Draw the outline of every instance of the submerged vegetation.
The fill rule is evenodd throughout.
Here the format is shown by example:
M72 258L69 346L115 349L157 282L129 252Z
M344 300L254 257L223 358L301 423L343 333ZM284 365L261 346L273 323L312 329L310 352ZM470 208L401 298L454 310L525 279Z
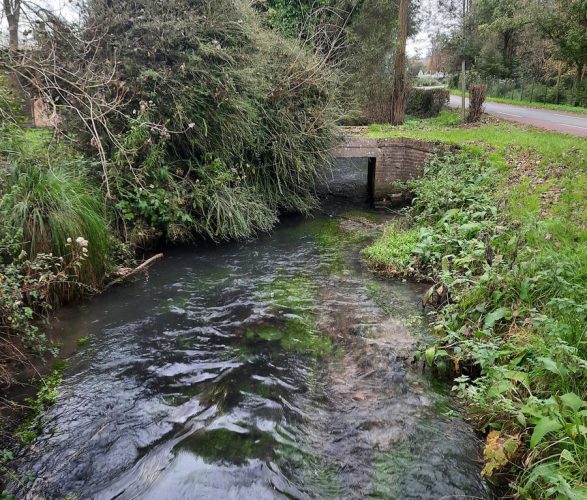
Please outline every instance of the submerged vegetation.
M585 473L587 450L587 397L586 388L587 351L584 338L587 330L587 229L586 172L587 144L570 137L506 124L492 124L474 128L447 127L448 115L426 122L414 122L390 133L423 138L442 138L460 146L461 152L436 157L428 163L424 177L409 183L416 197L408 212L408 229L393 224L379 241L365 251L370 264L394 275L425 277L434 284L424 300L438 308L434 318L435 343L425 348L424 357L432 366L457 376L455 389L467 404L470 415L487 434L485 477L509 482L516 492L527 497L583 498L587 492ZM384 137L385 129L373 127L372 133Z
M333 346L330 338L320 333L317 328L314 308L316 301L317 291L315 283L310 276L305 275L287 276L281 273L273 280L260 286L259 293L271 306L278 315L286 318L269 324L261 324L247 330L245 336L251 341L279 342L282 348L309 354L318 357L332 353Z

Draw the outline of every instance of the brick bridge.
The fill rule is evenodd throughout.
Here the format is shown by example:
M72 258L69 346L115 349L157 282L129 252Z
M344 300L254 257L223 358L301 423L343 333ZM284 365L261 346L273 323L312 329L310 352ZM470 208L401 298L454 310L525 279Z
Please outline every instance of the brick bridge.
M360 158L367 159L366 163L356 162L349 166L341 167L342 163L338 160L333 167L332 190L336 194L344 194L344 190L353 182L363 183L366 188L368 196L375 205L384 205L403 201L405 197L404 191L398 188L397 184L422 175L425 162L431 154L438 150L439 146L434 143L404 138L397 138L381 139L358 137L349 137L337 148L333 150L333 154L336 159L350 158ZM346 177L350 182L337 184L337 177Z

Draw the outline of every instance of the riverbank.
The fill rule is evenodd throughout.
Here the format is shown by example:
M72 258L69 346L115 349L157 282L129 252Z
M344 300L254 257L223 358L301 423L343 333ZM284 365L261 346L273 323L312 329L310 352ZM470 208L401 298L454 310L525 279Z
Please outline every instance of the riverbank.
M466 402L469 416L487 436L484 475L521 495L537 499L557 494L566 498L583 498L587 491L585 472L587 465L587 396L585 383L587 352L584 339L587 321L587 141L527 127L496 122L473 126L459 126L458 113L446 112L433 120L407 122L404 127L370 126L366 134L373 137L407 137L448 143L460 147L460 152L431 160L423 178L409 184L416 197L404 224L391 223L382 238L364 252L372 267L388 275L425 278L434 283L424 300L438 308L433 327L436 338L421 354L431 368L455 376L455 391Z

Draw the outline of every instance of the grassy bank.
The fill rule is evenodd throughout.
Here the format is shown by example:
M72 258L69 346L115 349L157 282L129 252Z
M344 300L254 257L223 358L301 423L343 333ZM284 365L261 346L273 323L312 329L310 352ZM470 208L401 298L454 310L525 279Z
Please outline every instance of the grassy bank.
M492 97L487 96L485 100L492 102L515 105L519 106L567 112L582 114L587 114L587 108L579 106L575 106L564 104L559 104L523 101L524 100L506 98ZM461 96L462 92L455 89L451 89L451 94L454 95ZM467 98L468 96L468 92L466 92Z
M411 183L415 198L404 226L391 225L380 240L364 251L371 266L393 276L407 274L434 284L424 300L437 308L434 320L436 343L422 349L426 361L437 370L455 375L455 390L466 402L471 418L487 436L484 474L493 481L509 484L514 491L527 498L584 498L587 493L587 344L587 140L497 122L476 127L459 127L457 115L447 111L434 120L412 121L395 130L385 126L370 126L370 135L377 137L401 136L446 142L460 147L460 151L431 159L424 177Z

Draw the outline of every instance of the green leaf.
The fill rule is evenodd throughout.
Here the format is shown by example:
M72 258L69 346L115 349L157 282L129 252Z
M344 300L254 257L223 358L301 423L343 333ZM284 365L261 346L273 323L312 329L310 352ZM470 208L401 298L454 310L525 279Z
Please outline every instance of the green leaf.
M545 435L551 432L554 432L562 428L562 424L557 420L551 417L543 417L536 425L532 434L530 442L530 447L533 448L541 442Z
M502 319L507 317L511 317L511 309L504 307L500 307L492 312L486 316L483 329L488 330L492 329L496 322Z
M565 406L572 409L575 413L586 403L576 394L572 392L564 394L560 397L564 405Z
M520 299L525 302L528 302L530 297L530 283L528 279L526 278L521 282L519 296L520 294Z
M568 462L575 463L576 463L576 461L572 454L569 450L565 449L561 452L561 457L560 455L561 460L564 460Z
M511 381L507 380L500 380L492 385L487 392L487 396L490 398L494 398L499 395L509 391L512 387Z
M436 349L435 347L431 347L425 350L425 357L426 361L429 365L433 364L436 353Z
M505 372L504 376L508 379L513 380L519 382L527 388L529 388L529 378L527 373L525 372L513 370L509 370Z
M543 364L546 370L550 371L555 374L560 375L561 373L559 367L559 366L553 359L544 357L538 357L537 359Z

